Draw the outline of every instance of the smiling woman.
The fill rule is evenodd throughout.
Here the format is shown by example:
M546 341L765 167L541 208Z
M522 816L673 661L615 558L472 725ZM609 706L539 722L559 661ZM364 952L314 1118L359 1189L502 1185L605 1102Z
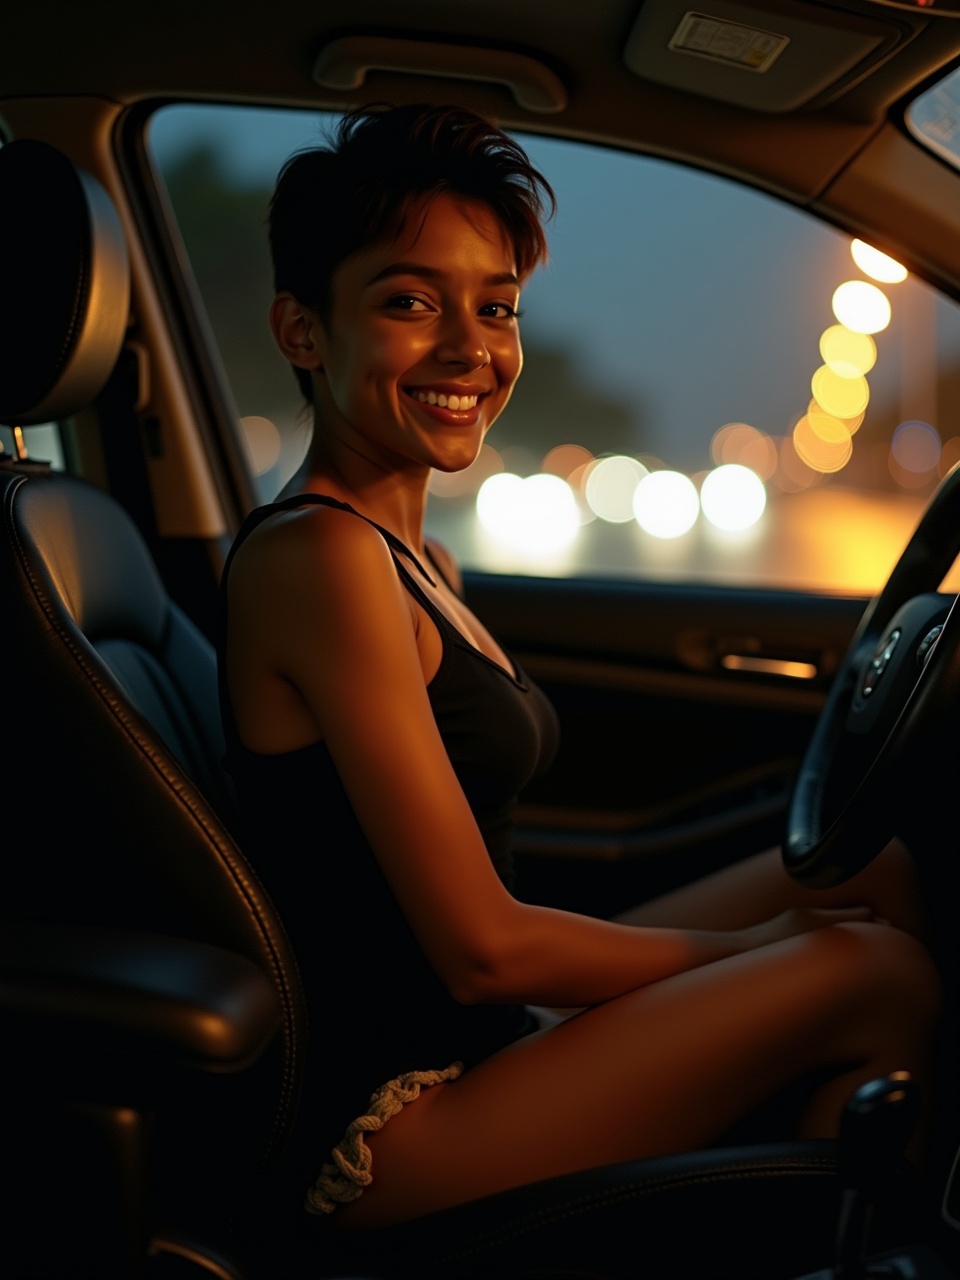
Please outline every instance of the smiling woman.
M271 311L274 336L314 407L313 439L303 465L277 501L250 514L225 568L226 629L220 670L229 759L261 868L311 980L327 979L327 1017L312 1046L302 1164L307 1210L348 1228L379 1228L552 1175L705 1145L786 1085L811 1078L799 1131L808 1137L834 1134L840 1108L857 1082L903 1067L925 1082L939 981L925 948L912 861L893 844L862 874L833 890L808 890L788 879L777 853L760 855L612 921L523 902L512 894L512 822L516 796L554 760L558 721L547 699L465 605L453 556L423 535L429 475L471 466L521 371L519 289L546 251L540 219L550 189L516 144L482 118L458 108L363 108L344 119L332 149L297 157L282 171L270 218L278 289ZM368 956L387 957L391 974L381 973Z
M402 240L389 240L355 252L335 275L324 322L286 289L275 298L270 319L279 349L298 370L326 372L313 389L318 451L321 435L333 449L335 439L361 450L374 432L385 469L401 468L406 462L447 472L464 469L476 459L485 434L508 402L523 362L516 320L520 286L513 248L499 219L487 208L450 195L438 195Z

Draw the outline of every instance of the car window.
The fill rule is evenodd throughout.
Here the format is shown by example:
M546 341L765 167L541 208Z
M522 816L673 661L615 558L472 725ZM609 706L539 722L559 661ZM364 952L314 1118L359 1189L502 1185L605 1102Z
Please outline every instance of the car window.
M24 427L19 435L12 426L0 426L0 456L20 457L24 450L30 460L48 462L52 469L60 471L65 470L65 459L60 423L49 422Z
M520 140L557 190L559 213L549 228L551 263L527 284L522 302L525 369L512 400L468 472L432 478L428 528L451 547L469 570L555 576L605 576L869 594L882 584L936 484L960 457L960 310L953 302L875 251L775 198L714 175L646 156L553 138L522 136ZM235 398L248 455L262 501L270 500L296 468L309 440L309 425L291 371L274 349L266 321L272 291L265 222L270 190L281 163L296 149L321 142L334 116L234 107L176 105L161 109L150 121L150 149L189 258Z

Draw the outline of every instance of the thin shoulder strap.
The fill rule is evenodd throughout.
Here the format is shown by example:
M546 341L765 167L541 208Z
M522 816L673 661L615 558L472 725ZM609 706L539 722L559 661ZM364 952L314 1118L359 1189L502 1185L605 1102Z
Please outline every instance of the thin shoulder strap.
M442 616L399 558L398 553L408 557L431 585L436 586L435 580L425 569L413 552L392 533L359 512L349 504L326 495L306 493L261 506L250 512L239 529L226 558L220 582L220 601L219 634L217 638L218 662L218 680L221 709L228 745L240 742L226 685L225 664L227 577L236 552L246 539L265 519L278 512L306 505L322 505L344 510L364 520L378 531L390 547L397 571L407 588L433 616Z
M435 580L412 551L395 535L347 503L327 495L312 493L304 493L256 508L245 519L232 545L224 566L222 581L225 582L226 576L235 554L240 545L263 520L280 511L289 510L306 505L322 505L346 511L365 521L379 532L393 552L406 556L433 587L437 585ZM406 576L403 566L398 564L398 569ZM410 583L416 590L416 583L410 578Z

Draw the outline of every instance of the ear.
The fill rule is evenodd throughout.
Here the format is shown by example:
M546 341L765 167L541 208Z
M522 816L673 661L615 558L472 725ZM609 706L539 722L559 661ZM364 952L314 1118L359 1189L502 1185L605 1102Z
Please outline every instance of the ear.
M318 316L299 302L291 293L284 291L275 296L270 308L269 319L274 339L282 355L295 366L307 370L318 370L323 368L325 353L324 333Z

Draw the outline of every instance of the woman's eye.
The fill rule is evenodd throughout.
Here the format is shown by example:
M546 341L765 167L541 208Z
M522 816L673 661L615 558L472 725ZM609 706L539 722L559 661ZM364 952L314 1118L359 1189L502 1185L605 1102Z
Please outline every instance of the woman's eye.
M518 309L507 303L501 302L488 303L480 309L480 314L497 319L518 319L521 313Z
M388 302L388 307L408 312L420 312L428 310L428 304L422 299L416 296L410 295L398 295L391 298Z

